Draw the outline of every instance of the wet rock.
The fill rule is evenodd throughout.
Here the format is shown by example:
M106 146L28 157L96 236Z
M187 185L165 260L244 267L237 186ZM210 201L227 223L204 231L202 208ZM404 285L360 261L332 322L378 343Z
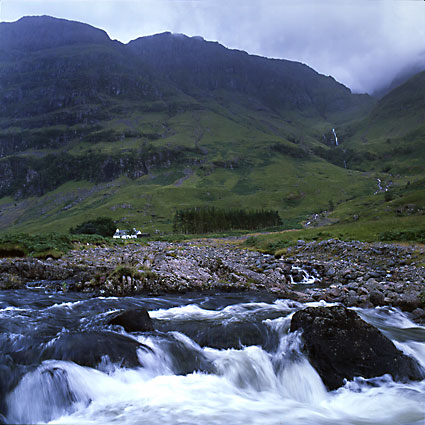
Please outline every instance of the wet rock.
M2 422L3 414L7 413L6 395L18 382L24 372L17 366L9 355L0 354L0 424L9 422Z
M162 331L167 332L175 330L188 336L202 347L209 347L219 349L240 349L245 346L256 345L264 345L266 341L268 330L265 325L261 323L245 322L230 322L226 323L201 321L197 322L190 322L185 321L179 322L175 322L158 323L158 329Z
M420 307L421 303L417 295L412 293L406 293L401 295L395 299L394 304L403 310L410 312L411 312Z
M412 319L421 323L424 323L425 321L425 309L421 308L416 308L416 309L412 311Z
M334 287L332 288L330 288L327 292L328 295L333 298L337 298L341 296L342 292L340 288Z
M376 291L377 290L370 292L369 298L370 302L375 306L381 306L385 304L385 298L382 292Z
M364 287L359 287L357 293L361 296L365 296L369 295L369 291Z
M195 372L216 373L216 369L212 360L208 359L202 349L197 348L183 340L179 340L176 335L166 334L163 338L161 345L170 357L174 373L181 375L189 374Z
M124 367L136 367L141 365L136 350L141 349L147 351L151 349L135 340L126 336L110 332L92 332L67 333L62 335L51 343L42 351L40 360L54 359L59 360L71 361L83 366L94 367L98 366L106 356L113 363L117 363Z
M351 380L357 376L368 378L389 374L396 380L406 381L423 379L423 373L416 361L405 355L395 347L393 343L377 329L364 321L353 311L340 306L326 308L322 307L313 308L309 307L294 314L291 323L291 332L302 330L302 339L304 343L304 349L312 364L318 372L328 389L332 390L344 385L344 379Z
M348 295L345 300L345 304L350 307L358 306L360 302L358 296L354 294L355 295Z
M265 342L266 331L263 326L255 323L231 322L224 325L209 326L200 336L199 334L196 339L201 347L205 347L206 346L219 349L229 349L231 348L240 349L244 346L259 345L263 345Z
M139 308L137 309L133 309L122 312L112 314L110 318L107 320L107 324L115 325L119 325L123 327L127 332L140 332L153 331L154 329L153 324L148 312L145 308Z
M19 289L25 287L23 279L19 276L14 274L4 273L0 275L0 290L15 289Z

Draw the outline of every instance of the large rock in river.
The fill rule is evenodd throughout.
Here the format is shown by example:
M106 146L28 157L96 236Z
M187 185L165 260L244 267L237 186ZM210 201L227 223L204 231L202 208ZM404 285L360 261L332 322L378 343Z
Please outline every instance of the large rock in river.
M41 360L52 359L71 361L83 366L96 367L106 355L112 363L118 363L125 367L137 367L141 366L137 352L140 349L146 352L151 350L150 348L129 337L111 332L106 332L88 331L90 332L68 333L63 334L45 347L41 354Z
M138 308L117 313L113 313L107 321L108 324L117 325L121 326L128 332L138 332L153 331L154 329L153 324L148 312L145 308Z
M395 345L376 328L362 320L357 313L342 306L309 308L294 313L291 324L291 331L302 330L302 339L304 343L304 349L312 364L319 374L328 389L333 390L343 385L345 378L350 380L357 376L368 378L389 374L396 380L418 380L424 377L423 372L415 360L405 355L395 347Z

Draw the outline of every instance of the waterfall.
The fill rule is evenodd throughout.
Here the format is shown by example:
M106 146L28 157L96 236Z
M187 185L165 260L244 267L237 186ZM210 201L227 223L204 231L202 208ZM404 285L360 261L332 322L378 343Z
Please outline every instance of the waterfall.
M336 132L334 128L332 128L332 130L334 137L335 141L335 145L337 146L339 145L338 142L338 138Z
M382 180L380 178L376 178L377 182L378 190L374 192L374 195L378 194L380 192L384 191L384 188L382 186ZM386 187L385 191L389 190Z

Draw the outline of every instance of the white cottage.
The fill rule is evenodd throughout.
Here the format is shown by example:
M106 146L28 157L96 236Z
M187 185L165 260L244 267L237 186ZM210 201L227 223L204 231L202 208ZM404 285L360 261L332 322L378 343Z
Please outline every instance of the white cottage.
M142 234L140 230L139 231L134 228L133 227L132 231L116 229L116 231L113 236L113 238L118 239L135 239L141 236Z

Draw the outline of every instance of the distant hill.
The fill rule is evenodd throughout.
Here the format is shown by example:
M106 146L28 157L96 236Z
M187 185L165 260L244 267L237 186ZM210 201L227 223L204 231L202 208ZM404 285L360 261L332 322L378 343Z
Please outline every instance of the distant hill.
M0 230L65 230L91 218L112 217L119 225L171 231L174 213L181 208L208 205L220 208L275 209L284 217L285 227L295 225L313 214L341 205L350 200L372 195L376 189L376 176L372 172L376 162L375 139L388 138L387 127L398 123L398 107L406 112L398 124L405 129L396 137L404 137L412 130L420 114L420 95L410 111L408 90L391 92L378 103L368 95L353 95L350 90L330 77L323 76L304 64L255 56L195 37L166 33L140 38L125 45L109 39L105 32L85 24L48 17L27 17L16 23L0 23Z

